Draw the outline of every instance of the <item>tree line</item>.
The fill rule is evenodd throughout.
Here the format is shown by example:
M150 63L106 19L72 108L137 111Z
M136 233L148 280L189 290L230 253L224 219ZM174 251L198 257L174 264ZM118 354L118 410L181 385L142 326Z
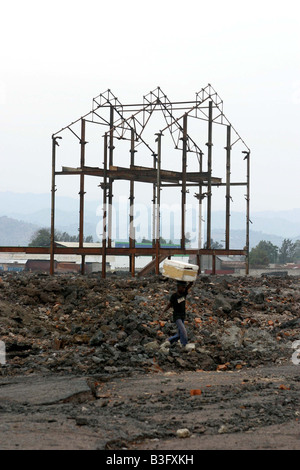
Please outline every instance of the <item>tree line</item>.
M42 228L35 232L28 246L33 247L49 247L51 239L51 230L48 228ZM71 235L66 232L63 232L55 230L54 237L55 241L68 242L79 242L79 235ZM90 236L84 237L84 242L89 243L93 243L93 238L90 234Z
M250 266L266 266L270 264L277 264L295 263L300 261L300 239L295 242L289 239L284 239L280 248L269 241L261 240L256 247L252 248L249 254L249 260Z
M249 263L251 267L260 266L267 266L270 264L283 264L300 262L300 239L295 242L289 239L284 239L280 248L269 241L262 240L253 248L251 250L249 254ZM50 247L51 233L50 228L42 228L35 232L28 246L33 247ZM63 232L55 230L55 241L60 242L79 242L79 235L71 235L66 232ZM223 248L223 245L211 239L211 248L215 249L219 249ZM89 243L93 243L93 237L90 235L84 238L84 242ZM189 234L186 235L186 243L190 243ZM142 242L147 242L152 243L152 241L143 238ZM167 243L167 241L161 237L161 243ZM172 243L171 239L168 243Z

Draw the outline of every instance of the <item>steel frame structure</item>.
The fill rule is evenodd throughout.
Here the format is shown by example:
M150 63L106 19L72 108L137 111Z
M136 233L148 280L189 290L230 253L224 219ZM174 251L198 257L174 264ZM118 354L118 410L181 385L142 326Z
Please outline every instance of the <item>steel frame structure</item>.
M215 255L245 255L246 275L249 271L250 178L250 149L223 113L223 102L212 86L209 84L196 94L195 99L190 101L170 101L159 87L144 96L141 103L122 104L110 89L93 99L91 111L52 135L51 227L51 241L50 248L32 248L1 247L0 251L24 251L28 253L50 253L50 273L54 275L54 262L56 254L77 254L82 256L81 273L85 273L85 255L99 255L102 259L102 277L106 277L106 257L110 255L130 256L130 273L135 276L135 256L152 256L152 262L144 268L140 274L144 274L154 268L158 275L160 262L167 257L177 254L185 254L196 255L199 266L201 255L212 255L213 274L215 271ZM57 176L78 175L80 179L79 198L79 248L64 248L55 246L55 197ZM102 190L103 222L102 245L98 248L84 247L85 176L94 176L100 178L100 186ZM166 249L162 247L160 242L161 190L165 187L177 187L181 189L181 242L179 248ZM134 224L135 182L150 183L153 188L152 211L152 248L136 247ZM114 247L112 243L112 220L113 186L117 180L129 180L129 248ZM199 219L202 215L202 202L206 197L206 246L192 249L186 247L186 195L189 187L195 187L199 190L195 195L199 202ZM232 186L246 186L246 234L245 247L240 250L230 249L230 226L231 190ZM212 187L226 187L225 222L225 248L220 250L211 249ZM57 147L65 132L71 132L80 145L80 167L63 167L59 172L56 167ZM99 125L104 127L103 140L103 164L98 167L90 167L86 165L86 125ZM212 175L213 161L213 127L216 125L226 126L226 182ZM181 171L171 171L161 168L162 154L162 140L167 131L171 137L174 148L181 152ZM246 162L246 181L238 182L231 182L231 153L233 146L238 142L242 143L244 158ZM203 120L207 123L207 132L206 153L189 133L189 119ZM114 166L115 148L114 144L117 139L128 141L130 156L130 167ZM166 125L155 132L154 145L146 139L145 132L151 117L160 112ZM136 154L140 145L148 152L153 162L153 167L144 167L136 165ZM195 154L198 161L198 171L188 172L187 157L190 153ZM80 125L80 133L74 131L75 126ZM208 170L203 172L204 158Z

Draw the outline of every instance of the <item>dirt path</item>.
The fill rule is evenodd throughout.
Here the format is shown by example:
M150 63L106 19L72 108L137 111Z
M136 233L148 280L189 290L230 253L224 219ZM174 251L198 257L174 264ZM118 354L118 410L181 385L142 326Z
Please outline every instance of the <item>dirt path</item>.
M300 429L299 425L300 405L300 366L286 365L273 367L261 367L246 370L217 372L174 372L125 376L116 375L109 378L101 376L34 375L0 378L0 449L139 449L165 450L226 449L300 449ZM185 439L177 437L176 431L186 427L191 435ZM201 390L201 394L192 396L190 390Z

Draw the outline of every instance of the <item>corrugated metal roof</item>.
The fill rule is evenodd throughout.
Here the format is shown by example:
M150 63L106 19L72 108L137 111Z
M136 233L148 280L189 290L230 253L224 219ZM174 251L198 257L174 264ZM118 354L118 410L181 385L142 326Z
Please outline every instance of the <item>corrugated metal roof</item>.
M79 247L79 243L77 242L69 242L55 241L55 244L58 246L69 248L77 248ZM100 248L102 245L103 244L98 242L96 243L83 243L83 247L90 248Z
M0 264L26 264L27 259L3 259L5 260L0 260Z

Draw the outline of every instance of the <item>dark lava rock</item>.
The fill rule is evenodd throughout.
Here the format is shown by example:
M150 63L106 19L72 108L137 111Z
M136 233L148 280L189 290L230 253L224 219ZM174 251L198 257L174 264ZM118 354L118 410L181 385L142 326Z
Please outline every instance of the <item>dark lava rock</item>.
M250 294L249 299L253 302L257 304L263 304L265 299L264 293L260 290L254 290L250 292Z
M218 295L215 300L213 304L213 309L216 313L217 312L228 314L231 313L232 309L232 307L229 301L226 300L223 296L219 295Z
M89 342L90 345L93 346L98 346L102 344L104 340L104 336L102 332L100 331L99 331L93 335Z

